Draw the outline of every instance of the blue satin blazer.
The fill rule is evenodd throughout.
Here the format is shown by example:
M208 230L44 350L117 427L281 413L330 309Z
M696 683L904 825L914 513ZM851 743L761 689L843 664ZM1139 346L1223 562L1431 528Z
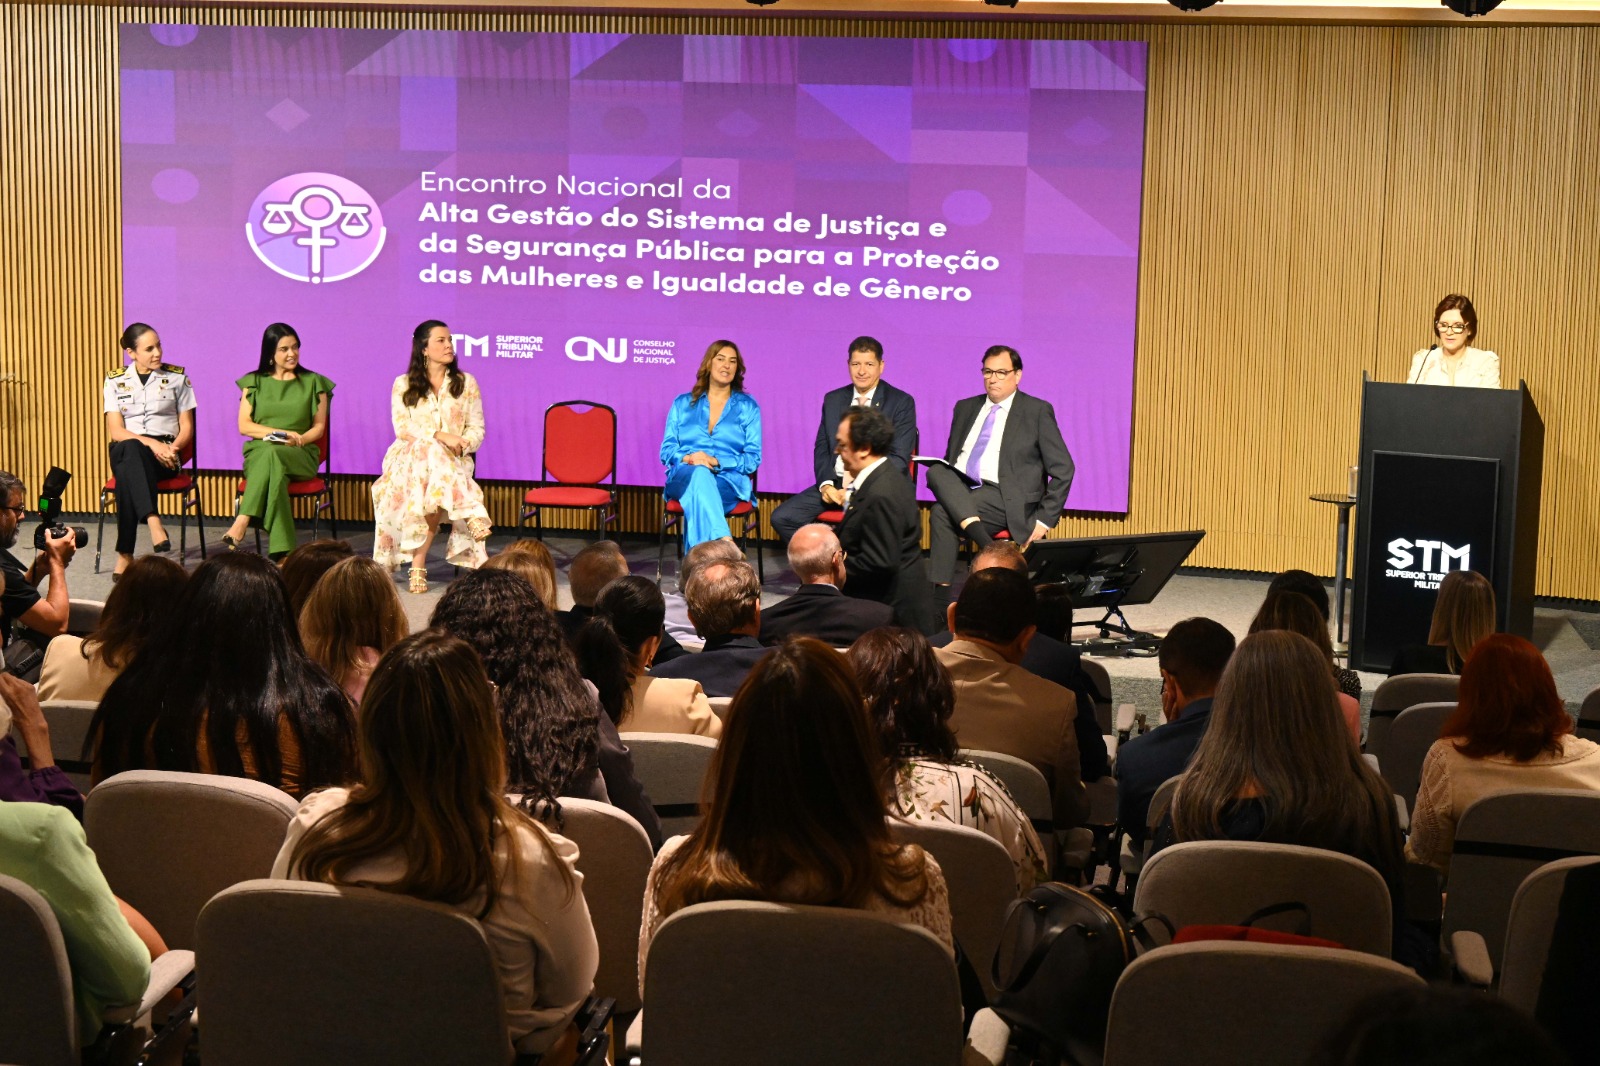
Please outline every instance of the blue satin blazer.
M745 392L732 392L714 432L707 430L710 417L708 395L693 401L691 393L682 394L674 400L667 417L660 457L667 474L689 454L702 451L716 458L720 465L714 472L735 488L741 500L749 501L752 496L751 476L760 466L762 455L761 415L757 402Z

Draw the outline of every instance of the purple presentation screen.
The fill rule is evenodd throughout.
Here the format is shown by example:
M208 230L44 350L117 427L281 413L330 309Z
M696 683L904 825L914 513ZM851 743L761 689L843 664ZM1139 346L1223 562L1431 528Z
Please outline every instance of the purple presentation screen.
M577 398L613 405L619 416L619 478L624 485L660 483L659 442L671 398L689 389L709 341L731 338L747 359L746 389L763 408L762 491L793 492L813 483L813 448L823 392L847 383L847 342L873 335L886 347L886 379L917 397L922 451L942 454L954 401L981 391L981 352L999 342L1025 357L1023 390L1053 402L1077 467L1070 508L1127 511L1147 55L1144 43L427 32L123 24L120 34L125 315L156 327L170 361L187 367L199 395L201 466L227 469L240 463L235 379L256 368L263 327L281 319L300 332L304 364L335 380L333 469L374 474L390 441L389 386L406 369L413 326L432 317L451 325L461 366L481 382L488 433L476 467L484 479L538 478L545 408Z

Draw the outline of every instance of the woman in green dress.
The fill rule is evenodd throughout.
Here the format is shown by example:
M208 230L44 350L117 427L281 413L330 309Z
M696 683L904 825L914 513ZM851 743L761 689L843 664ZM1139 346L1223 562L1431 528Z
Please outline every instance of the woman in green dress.
M269 553L275 561L296 547L296 534L287 485L292 481L314 478L321 463L334 382L300 365L300 338L291 326L275 322L264 331L259 368L235 382L243 390L238 415L238 429L246 438L243 463L245 487L234 522L222 539L230 551L237 548L248 528L253 524L268 532Z

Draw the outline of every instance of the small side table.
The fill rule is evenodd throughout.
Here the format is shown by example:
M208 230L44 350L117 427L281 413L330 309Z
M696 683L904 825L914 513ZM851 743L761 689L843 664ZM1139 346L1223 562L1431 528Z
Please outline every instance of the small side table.
M1337 506L1337 540L1335 562L1335 592L1336 640L1339 650L1347 650L1345 631L1345 605L1347 560L1351 512L1358 502L1356 498L1342 493L1328 494L1315 494L1309 497L1313 501Z

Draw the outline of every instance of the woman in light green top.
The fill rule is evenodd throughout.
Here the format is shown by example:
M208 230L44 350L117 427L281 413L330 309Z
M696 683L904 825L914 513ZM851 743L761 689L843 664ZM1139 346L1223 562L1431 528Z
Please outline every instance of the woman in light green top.
M237 380L242 396L238 416L239 431L250 440L244 446L244 489L237 516L222 540L229 550L237 548L250 524L268 531L269 553L275 561L296 547L296 534L287 486L292 481L315 478L322 459L334 382L299 365L300 339L291 326L276 322L264 331L259 369Z

